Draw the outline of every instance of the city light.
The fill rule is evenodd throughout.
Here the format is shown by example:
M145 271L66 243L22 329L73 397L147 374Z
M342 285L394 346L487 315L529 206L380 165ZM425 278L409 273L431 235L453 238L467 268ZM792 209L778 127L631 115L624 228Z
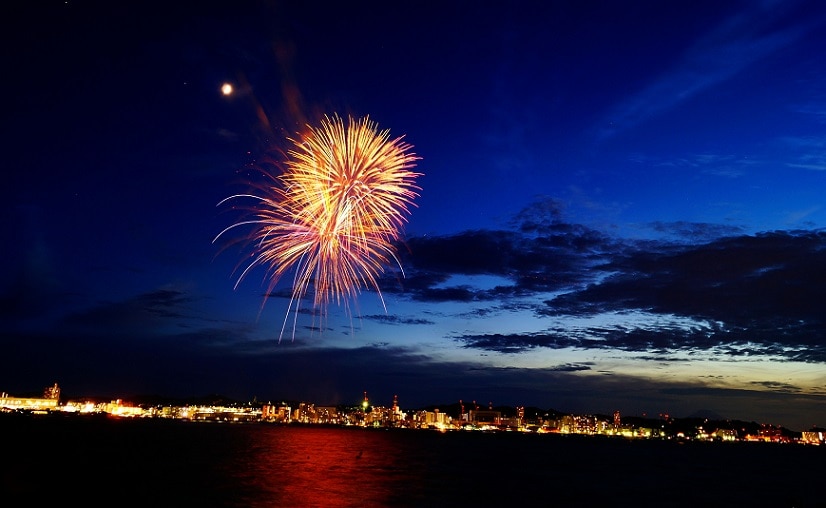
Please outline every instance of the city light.
M86 415L104 415L115 418L150 418L178 420L188 422L212 422L278 424L310 424L429 430L442 432L461 431L509 432L595 436L607 436L615 439L674 440L680 442L697 441L725 443L738 441L768 443L797 443L807 445L822 445L826 436L824 430L815 428L806 432L794 432L779 426L738 421L720 421L673 418L621 417L618 410L609 415L585 415L555 413L526 415L524 407L477 408L466 411L461 401L443 410L438 408L403 411L400 407L398 396L394 396L390 407L372 404L365 391L361 400L349 406L324 406L309 402L196 404L190 405L136 404L120 399L106 401L70 400L60 403L60 389L56 384L44 390L44 397L15 397L0 392L0 413L37 415L62 414L82 418Z

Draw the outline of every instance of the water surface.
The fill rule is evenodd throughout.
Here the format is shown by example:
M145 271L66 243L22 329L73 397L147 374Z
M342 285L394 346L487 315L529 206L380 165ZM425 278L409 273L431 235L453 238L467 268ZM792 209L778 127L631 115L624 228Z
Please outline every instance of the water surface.
M138 502L151 506L260 507L503 506L542 506L619 504L623 506L737 506L796 507L825 506L823 481L826 476L826 447L753 443L679 443L608 438L508 433L447 432L253 424L199 423L144 419L2 418L1 488L5 499L20 503L28 500L81 501L86 507Z

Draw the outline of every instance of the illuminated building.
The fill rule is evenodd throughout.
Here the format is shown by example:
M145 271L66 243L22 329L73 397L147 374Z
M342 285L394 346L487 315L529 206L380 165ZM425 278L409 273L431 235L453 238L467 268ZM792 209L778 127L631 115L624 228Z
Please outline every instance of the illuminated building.
M325 424L337 424L340 420L336 406L317 406L315 413L315 421L312 423Z
M27 397L12 397L4 392L0 394L0 408L7 410L15 410L34 411L38 412L55 410L58 404L60 391L57 383L53 384L55 385L45 388L43 398Z
M737 431L732 429L717 429L709 436L716 439L724 441L733 441L737 440L738 436Z
M140 416L144 416L145 411L142 408L123 403L122 399L118 399L101 405L101 412L116 416L129 417Z
M561 418L559 429L564 433L589 434L593 434L597 433L598 427L598 420L595 416L587 415L566 415Z
M405 414L401 410L398 404L398 396L394 395L393 405L391 418L391 422L393 426L399 426L405 418Z
M758 432L758 440L762 441L771 442L784 442L789 441L787 437L783 435L782 430L780 427L775 426L767 424L761 424L760 428Z
M315 423L317 418L314 404L311 404L302 402L299 405L298 409L295 410L293 416L293 420L300 423Z
M289 422L292 411L289 406L281 406L277 407L273 405L267 404L262 407L262 419L266 421L281 422Z
M513 430L514 429L518 429L522 428L521 421L522 421L517 415L512 417L502 417L500 420L500 427Z
M423 410L415 413L412 418L416 428L426 429L431 428L441 429L444 430L452 426L451 418L445 413L439 411L439 409L435 409L432 412Z
M500 425L501 421L501 412L492 410L471 410L469 413L469 421L476 426L485 427L495 427Z
M77 413L86 414L100 412L95 402L86 400L88 401L68 401L58 408L60 410L67 413ZM159 411L159 416L170 416ZM171 409L170 407L165 409Z

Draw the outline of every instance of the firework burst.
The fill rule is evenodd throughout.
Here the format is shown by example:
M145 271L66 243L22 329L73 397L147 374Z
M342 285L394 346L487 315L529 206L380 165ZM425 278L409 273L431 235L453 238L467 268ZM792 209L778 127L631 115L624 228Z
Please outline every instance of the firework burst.
M252 250L249 261L236 282L235 288L255 266L266 266L270 293L282 277L289 272L293 274L292 292L287 314L295 307L297 313L300 302L312 290L312 304L324 314L329 303L343 304L349 315L349 303L364 289L375 288L383 307L384 302L377 280L391 260L401 267L395 251L395 245L417 196L415 162L419 159L401 137L390 139L388 130L379 131L376 123L366 118L355 120L350 116L347 125L337 116L323 118L318 127L308 126L307 131L292 139L279 175L269 175L270 182L259 189L259 194L237 194L224 199L219 205L235 199L251 200L248 217L228 227L216 236L216 241L228 231L241 226L251 226L251 233L247 239ZM279 339L283 334L287 319L286 315Z

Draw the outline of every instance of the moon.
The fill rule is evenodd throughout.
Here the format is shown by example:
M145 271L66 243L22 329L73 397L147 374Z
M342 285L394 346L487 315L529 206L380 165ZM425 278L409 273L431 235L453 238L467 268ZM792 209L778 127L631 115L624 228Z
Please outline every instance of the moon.
M231 84L229 83L224 83L221 87L221 93L226 96L231 95L233 92L233 88Z

